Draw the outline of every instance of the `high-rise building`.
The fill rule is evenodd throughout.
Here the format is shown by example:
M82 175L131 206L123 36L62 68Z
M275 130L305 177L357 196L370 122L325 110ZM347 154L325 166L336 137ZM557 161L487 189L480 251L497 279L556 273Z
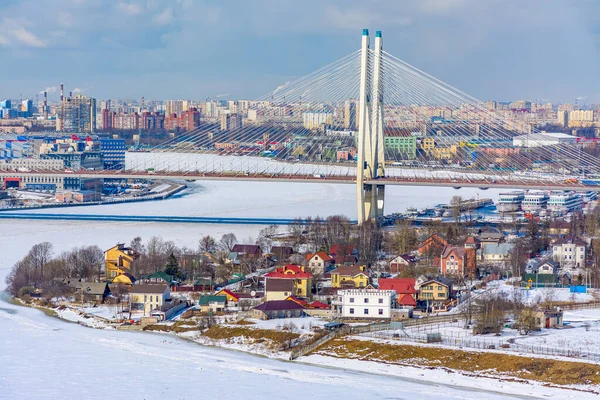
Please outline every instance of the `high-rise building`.
M220 125L221 127L221 131L230 131L237 130L242 128L242 116L236 113L226 114L221 115L221 121Z
M78 94L75 98L68 97L62 101L58 108L58 113L56 121L56 127L57 131L67 132L88 133L92 133L96 131L96 99L86 97Z
M303 115L303 124L304 128L313 130L314 129L318 129L325 125L331 125L333 121L333 114L326 112L305 112Z
M592 110L574 110L569 112L569 116L568 117L569 121L578 121L593 122L594 120L594 111Z
M557 116L558 124L563 127L567 127L568 126L569 118L569 112L566 110L560 110L562 111L558 111Z
M165 103L165 113L166 115L170 115L174 114L181 115L186 111L189 109L189 102L186 100L166 100Z
M519 100L513 102L509 104L509 109L516 111L524 111L531 112L531 101Z
M349 100L345 102L344 113L344 125L345 129L356 130L357 124L357 111L356 102L353 100Z

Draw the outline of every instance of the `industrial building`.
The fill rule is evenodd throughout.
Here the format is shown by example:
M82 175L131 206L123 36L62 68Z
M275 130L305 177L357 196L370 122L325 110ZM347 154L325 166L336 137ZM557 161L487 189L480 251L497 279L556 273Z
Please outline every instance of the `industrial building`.
M543 132L539 133L517 136L513 138L513 146L518 147L534 147L549 146L563 144L576 144L578 139L576 136L573 136L562 133L552 132Z

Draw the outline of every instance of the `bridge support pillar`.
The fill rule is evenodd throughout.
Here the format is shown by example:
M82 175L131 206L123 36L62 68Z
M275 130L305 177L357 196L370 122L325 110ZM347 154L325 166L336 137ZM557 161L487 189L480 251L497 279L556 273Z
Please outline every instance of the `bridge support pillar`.
M385 190L383 185L379 185L371 182L385 175L385 160L383 130L383 93L381 57L382 51L382 36L380 30L376 33L374 53L372 58L369 49L370 42L368 30L364 29L362 39L361 68L360 74L359 113L357 144L357 201L358 221L359 225L368 220L377 221L383 217ZM371 181L369 184L364 181Z

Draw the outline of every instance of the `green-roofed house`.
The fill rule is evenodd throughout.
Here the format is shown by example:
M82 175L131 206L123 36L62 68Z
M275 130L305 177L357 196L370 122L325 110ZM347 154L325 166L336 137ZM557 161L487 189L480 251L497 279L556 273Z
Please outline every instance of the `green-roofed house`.
M201 295L198 302L199 307L201 312L205 312L220 313L224 312L227 298L225 295Z
M166 273L162 271L157 271L157 272L150 274L144 279L150 282L165 283L169 285L173 284L173 276Z

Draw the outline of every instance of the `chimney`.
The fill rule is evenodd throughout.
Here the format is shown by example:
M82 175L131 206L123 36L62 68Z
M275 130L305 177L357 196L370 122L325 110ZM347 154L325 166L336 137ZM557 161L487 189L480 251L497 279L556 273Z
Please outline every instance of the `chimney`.
M60 102L62 103L64 99L64 86L62 83L60 86Z
M44 96L43 109L43 113L44 119L47 119L48 117L47 100L47 93L48 92L44 91Z
M72 93L70 90L69 95L69 99L73 98L72 97Z

